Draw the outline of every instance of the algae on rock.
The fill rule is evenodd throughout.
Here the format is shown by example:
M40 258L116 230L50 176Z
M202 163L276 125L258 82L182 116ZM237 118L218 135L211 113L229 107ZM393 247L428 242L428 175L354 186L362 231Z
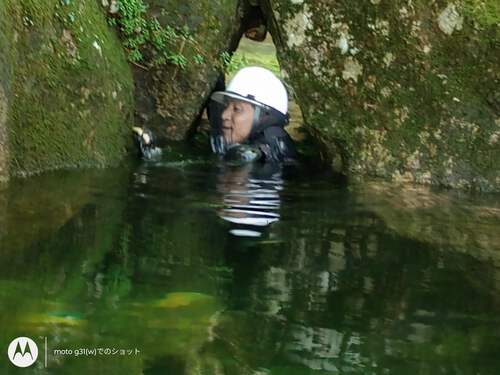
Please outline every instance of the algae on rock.
M8 0L0 4L0 88L0 101L3 114L0 118L0 139L2 146L0 153L0 169L8 168L4 175L22 175L35 173L39 171L73 166L108 165L116 162L124 155L132 118L132 77L118 38L107 25L104 14L95 1L28 0L21 2ZM2 166L2 155L6 162Z

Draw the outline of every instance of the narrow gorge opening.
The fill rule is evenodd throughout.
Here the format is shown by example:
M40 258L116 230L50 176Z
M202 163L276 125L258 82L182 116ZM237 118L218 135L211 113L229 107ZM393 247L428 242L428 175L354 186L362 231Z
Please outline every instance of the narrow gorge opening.
M292 87L289 85L282 75L277 57L275 45L269 32L263 41L255 41L243 36L240 41L238 47L232 56L226 74L226 82L230 82L235 73L240 69L247 66L258 66L266 68L270 70L286 84L289 97L289 106L290 122L286 129L295 141L299 141L303 140L303 119L301 111L295 100Z

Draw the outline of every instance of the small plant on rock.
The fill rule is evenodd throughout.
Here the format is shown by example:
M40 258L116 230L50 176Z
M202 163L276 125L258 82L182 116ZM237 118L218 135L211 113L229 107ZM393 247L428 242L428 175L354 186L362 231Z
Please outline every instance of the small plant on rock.
M158 67L164 64L171 64L184 69L188 66L188 58L182 53L188 42L196 52L193 63L199 63L204 58L200 55L197 43L191 35L187 27L177 30L170 26L162 26L158 20L159 19L147 17L147 5L141 0L120 0L116 2L116 11L108 14L108 21L110 25L118 27L123 39L123 44L127 51L128 60L133 63L140 66Z

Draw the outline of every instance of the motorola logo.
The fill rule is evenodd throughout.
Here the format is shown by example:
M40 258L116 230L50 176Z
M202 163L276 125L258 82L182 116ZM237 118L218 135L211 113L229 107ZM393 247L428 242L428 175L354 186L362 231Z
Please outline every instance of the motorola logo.
M8 356L10 360L15 366L20 367L28 367L32 365L36 360L38 356L38 348L35 342L31 339L27 337L18 337L13 340L9 345L8 350Z

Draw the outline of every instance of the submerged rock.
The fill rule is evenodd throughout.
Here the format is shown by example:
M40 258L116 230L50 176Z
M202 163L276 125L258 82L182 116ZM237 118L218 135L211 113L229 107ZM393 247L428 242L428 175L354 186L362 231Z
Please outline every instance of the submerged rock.
M165 298L155 301L154 305L158 307L169 309L174 309L183 307L187 307L193 305L203 303L213 303L214 297L202 293L190 292L173 292L166 294Z
M398 2L365 1L355 6L349 1L308 0L300 1L279 0L273 1L263 0L262 4L277 48L280 64L294 90L307 124L330 151L332 160L343 160L336 168L347 174L381 176L390 180L434 184L487 191L500 190L500 149L497 142L500 126L500 70L498 64L500 56L498 4L489 0L478 1Z
M372 212L382 219L385 225L400 236L432 245L437 251L448 251L452 249L458 253L464 253L487 264L491 264L500 270L500 233L496 228L500 222L500 207L497 194L485 195L480 199L474 199L473 195L464 196L462 192L440 190L424 186L412 185L400 186L381 182L369 181L352 188L356 193L356 201L368 212Z

